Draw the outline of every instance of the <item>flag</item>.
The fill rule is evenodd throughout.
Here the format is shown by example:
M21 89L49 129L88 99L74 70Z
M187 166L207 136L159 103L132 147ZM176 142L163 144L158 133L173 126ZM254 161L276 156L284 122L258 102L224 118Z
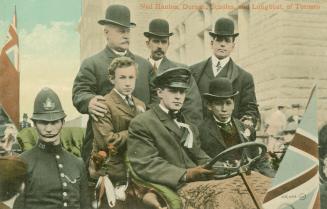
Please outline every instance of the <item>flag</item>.
M10 24L8 32L8 41L4 45L1 50L0 57L0 103L4 109L8 114L11 120L16 126L18 129L19 125L19 55L18 51L19 47L18 36L16 29L17 24L16 13L16 9L14 14L12 24Z
M302 120L297 129L294 137L286 152L275 177L272 182L272 186L268 191L263 202L263 208L268 209L320 209L319 180L319 171L318 167L319 163L318 144L317 112L317 104L316 85L312 89L310 97L304 114Z

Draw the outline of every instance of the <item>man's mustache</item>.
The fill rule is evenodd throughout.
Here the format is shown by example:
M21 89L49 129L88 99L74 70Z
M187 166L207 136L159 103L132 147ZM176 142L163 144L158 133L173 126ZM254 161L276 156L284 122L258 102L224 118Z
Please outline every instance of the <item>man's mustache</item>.
M165 53L160 49L159 49L154 52L156 53Z

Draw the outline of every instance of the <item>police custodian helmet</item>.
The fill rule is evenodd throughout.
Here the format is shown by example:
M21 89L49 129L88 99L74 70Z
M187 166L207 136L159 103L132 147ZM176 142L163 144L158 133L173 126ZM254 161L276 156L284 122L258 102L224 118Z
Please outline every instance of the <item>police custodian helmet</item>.
M62 119L66 117L66 115L63 110L58 96L52 89L45 87L38 93L35 99L33 116L30 118L34 121L39 121L37 120L46 121L54 121Z

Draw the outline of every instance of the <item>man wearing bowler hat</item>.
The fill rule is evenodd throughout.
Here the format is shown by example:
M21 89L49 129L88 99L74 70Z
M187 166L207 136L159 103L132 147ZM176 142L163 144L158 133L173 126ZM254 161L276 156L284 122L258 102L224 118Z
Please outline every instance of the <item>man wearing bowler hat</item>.
M185 91L189 86L191 74L187 68L179 67L171 68L156 76L154 83L157 88L157 93L161 102L144 113L137 116L131 122L129 129L129 137L127 141L127 156L136 174L147 181L161 184L167 186L176 191L181 198L185 202L184 208L217 208L237 208L253 208L253 203L246 192L239 192L240 184L236 182L241 180L236 178L213 181L206 181L213 179L214 170L205 168L204 164L211 160L201 147L200 143L198 130L194 125L190 124L180 111L185 98ZM268 184L267 178L263 176L257 180L257 175L253 175L256 180L255 185L256 189ZM262 198L266 190L262 190L260 194Z
M209 114L205 121L200 125L199 129L202 149L211 157L214 157L223 151L228 148L244 142L255 141L254 131L248 128L239 120L233 117L232 114L235 105L234 101L239 92L234 90L233 89L231 81L227 78L216 78L209 82L209 91L203 95L207 102L207 106ZM262 160L257 167L261 173L270 177L273 177L275 173L269 165L268 160ZM232 156L236 160L239 156ZM257 153L253 152L249 155L254 155Z
M125 5L112 5L107 8L105 18L98 21L99 24L104 26L104 32L107 42L106 47L101 51L93 56L85 59L82 63L79 71L75 79L73 87L73 104L80 113L85 114L89 114L93 119L97 121L98 117L102 117L108 112L107 108L104 104L104 96L112 90L114 85L108 80L108 68L113 59L117 57L124 56L132 58L137 64L139 69L134 92L133 95L144 102L147 105L150 101L150 92L149 85L151 65L147 60L129 51L130 33L130 29L136 25L135 23L131 22L130 11ZM87 126L86 135L82 152L82 156L85 161L89 158L92 148L93 132L92 134L91 120L89 120Z
M153 79L157 74L170 68L180 66L185 67L187 66L173 61L167 58L166 55L169 45L169 37L173 35L173 33L169 31L169 24L166 20L162 19L153 19L149 24L149 32L144 32L144 36L148 38L146 44L150 51L150 56L148 59L152 65L152 69L151 74ZM188 117L193 124L198 125L200 124L203 118L202 113L202 103L201 96L195 81L192 76L190 86L186 91L186 98L182 108L182 111L186 117ZM158 103L159 101L156 92L155 86L151 83L151 103Z
M190 67L192 69L192 73L196 81L201 94L208 92L209 88L209 81L217 77L225 77L231 80L233 85L233 89L239 92L239 94L235 96L234 100L235 106L233 113L233 117L241 120L245 124L254 127L259 117L259 112L257 106L254 83L252 75L240 67L231 59L230 55L234 48L235 44L235 39L239 34L234 32L234 24L232 20L227 18L219 18L215 24L214 31L210 32L209 33L212 38L211 42L212 56L205 60ZM204 101L204 115L207 116L206 105Z

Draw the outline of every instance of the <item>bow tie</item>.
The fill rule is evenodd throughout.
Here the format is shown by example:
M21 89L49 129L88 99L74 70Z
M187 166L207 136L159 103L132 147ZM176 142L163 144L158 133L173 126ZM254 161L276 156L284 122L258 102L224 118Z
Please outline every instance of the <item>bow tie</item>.
M181 111L175 112L174 112L170 110L169 111L168 113L172 119L175 120L175 119L179 122L184 122L183 117L181 113Z

